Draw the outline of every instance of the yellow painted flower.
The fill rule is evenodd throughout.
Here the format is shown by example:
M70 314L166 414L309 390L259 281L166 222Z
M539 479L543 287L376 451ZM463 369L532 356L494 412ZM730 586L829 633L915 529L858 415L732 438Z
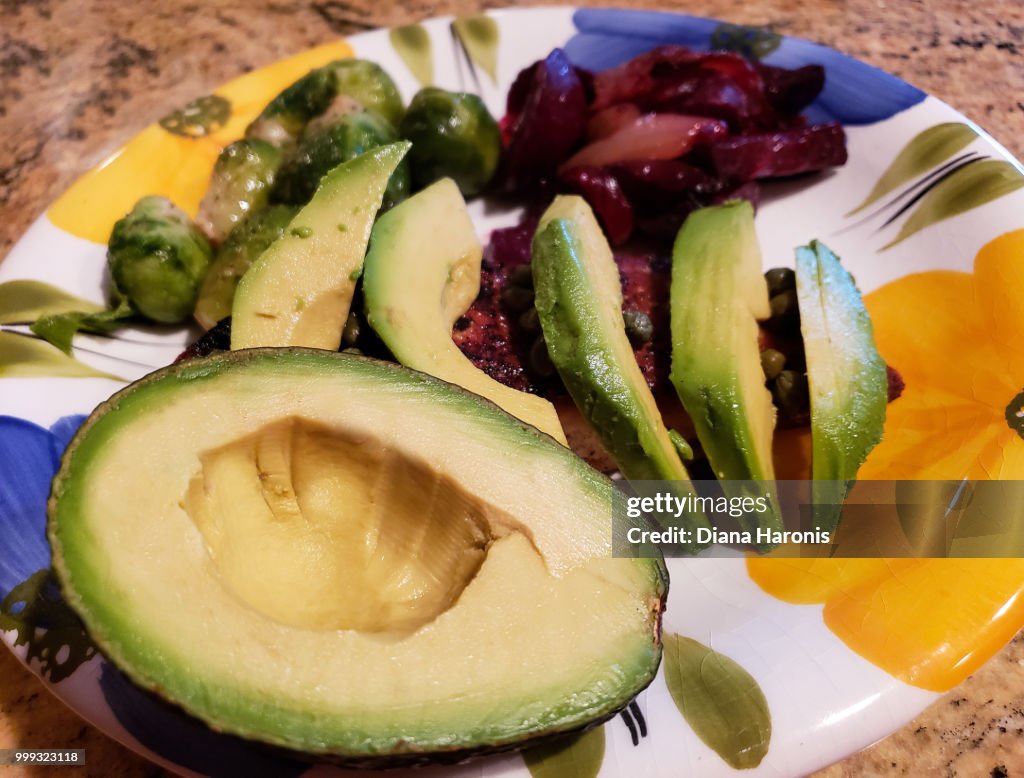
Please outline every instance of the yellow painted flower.
M884 436L858 474L861 479L1024 479L1024 344L1019 335L1024 329L1024 230L1004 234L984 247L976 258L974 272L932 271L900 278L866 297L881 355L902 373L907 389L888 409ZM825 624L854 651L903 681L938 692L954 687L1001 648L1024 624L1024 559L750 559L748 573L769 594L791 603L822 603Z
M309 71L337 59L352 56L352 48L342 40L311 49L235 79L208 96L146 128L99 166L80 177L50 208L48 216L55 225L72 234L97 243L106 243L115 221L128 212L138 199L149 194L163 194L193 217L206 189L217 157L224 146L242 136L246 127L280 91ZM210 119L205 129L189 122L198 113Z

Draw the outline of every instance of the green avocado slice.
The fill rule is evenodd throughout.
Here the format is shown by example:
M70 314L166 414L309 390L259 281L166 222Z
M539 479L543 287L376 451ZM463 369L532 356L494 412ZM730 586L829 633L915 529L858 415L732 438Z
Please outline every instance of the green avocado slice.
M252 264L270 245L284 234L297 211L295 207L282 205L270 205L254 212L232 229L217 251L201 286L193 316L204 329L209 330L225 317L231 315L234 297L241 278Z
M533 240L532 263L537 309L549 355L577 407L595 431L628 480L673 480L681 493L692 493L693 489L686 469L665 427L654 398L638 365L626 333L622 313L622 293L619 273L609 245L589 205L579 196L558 196L542 216ZM703 514L689 516L695 526L706 526Z
M749 513L740 519L746 529L783 530L775 495L772 450L775 411L761 365L757 321L770 316L769 300L754 223L753 209L749 202L743 201L699 209L688 216L674 243L671 288L672 382L695 427L699 439L718 480L736 482L736 496L761 496L768 492L771 510L757 515L756 528Z
M838 523L844 497L859 468L869 453L882 438L887 406L887 365L877 350L870 319L853 279L828 247L815 240L809 245L796 250L797 293L806 358L811 410L812 463L812 501L815 527L827 531L834 530Z
M445 178L426 188L380 217L373 229L370 249L364 261L363 288L367 320L400 363L452 382L493 401L508 412L564 443L566 439L553 405L546 399L507 387L480 370L454 344L451 333L455 321L467 310L479 292L482 249L459 188L452 179Z
M338 350L373 224L390 177L411 146L405 141L375 148L327 172L309 203L297 213L280 239L272 243L247 270L237 285L232 310L231 349L240 349L265 346L298 346Z

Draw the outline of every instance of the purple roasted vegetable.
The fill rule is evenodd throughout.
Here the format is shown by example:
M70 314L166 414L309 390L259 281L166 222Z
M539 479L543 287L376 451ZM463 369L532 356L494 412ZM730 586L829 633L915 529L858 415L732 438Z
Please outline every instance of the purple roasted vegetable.
M824 124L777 132L733 137L712 144L708 150L713 169L720 177L741 181L787 176L816 171L844 164L847 159L844 130L838 122Z
M819 65L809 65L793 70L757 63L756 67L764 82L765 88L765 95L777 112L788 115L795 115L808 106L818 95L824 87L825 79L825 69Z
M633 208L613 174L605 168L594 166L571 168L560 172L559 177L562 183L571 191L583 196L594 211L611 245L622 245L631 235L634 227Z
M691 191L701 193L716 192L721 188L718 182L702 170L681 160L629 160L609 166L629 196L649 192L658 198L663 198L665 194Z
M738 55L727 52L698 53L681 46L660 46L620 66L594 75L595 98L591 108L596 111L623 102L631 102L648 111L665 111L727 120L734 131L743 131L751 128L772 129L778 124L775 110L766 97L764 80L754 65Z
M588 116L586 95L580 75L560 49L556 49L544 60L536 63L518 76L509 96L509 113L505 120L507 147L504 154L502 180L506 189L517 190L528 187L552 175L559 164L566 159L584 136Z

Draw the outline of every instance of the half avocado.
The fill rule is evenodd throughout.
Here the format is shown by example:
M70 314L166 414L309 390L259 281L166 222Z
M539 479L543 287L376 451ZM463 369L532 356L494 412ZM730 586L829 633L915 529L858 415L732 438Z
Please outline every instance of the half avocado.
M378 767L488 752L579 729L611 716L652 681L661 658L660 619L668 580L661 560L612 558L613 484L562 446L475 394L400 366L318 349L250 349L172 365L128 387L94 411L69 446L54 482L49 508L49 534L65 595L105 654L143 687L156 691L219 730L357 765Z

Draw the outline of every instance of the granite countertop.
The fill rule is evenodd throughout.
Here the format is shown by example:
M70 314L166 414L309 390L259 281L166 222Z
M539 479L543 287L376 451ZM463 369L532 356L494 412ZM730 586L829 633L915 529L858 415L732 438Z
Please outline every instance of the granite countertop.
M502 4L476 0L326 0L285 3L275 0L213 0L203 3L139 0L117 4L98 0L0 0L0 259L32 221L72 181L172 106L183 104L235 76L309 46L352 33L448 13L470 13ZM1000 140L1013 153L1024 158L1024 5L1018 0L806 0L661 0L660 7L750 24L767 25L782 33L815 39L890 71L956 107ZM903 729L865 751L822 772L820 776L875 775L1024 776L1024 632L996 658ZM6 651L0 650L0 748L25 747L86 748L90 766L75 774L138 776L164 773L112 741L69 711ZM64 774L64 769L7 767L4 777Z

